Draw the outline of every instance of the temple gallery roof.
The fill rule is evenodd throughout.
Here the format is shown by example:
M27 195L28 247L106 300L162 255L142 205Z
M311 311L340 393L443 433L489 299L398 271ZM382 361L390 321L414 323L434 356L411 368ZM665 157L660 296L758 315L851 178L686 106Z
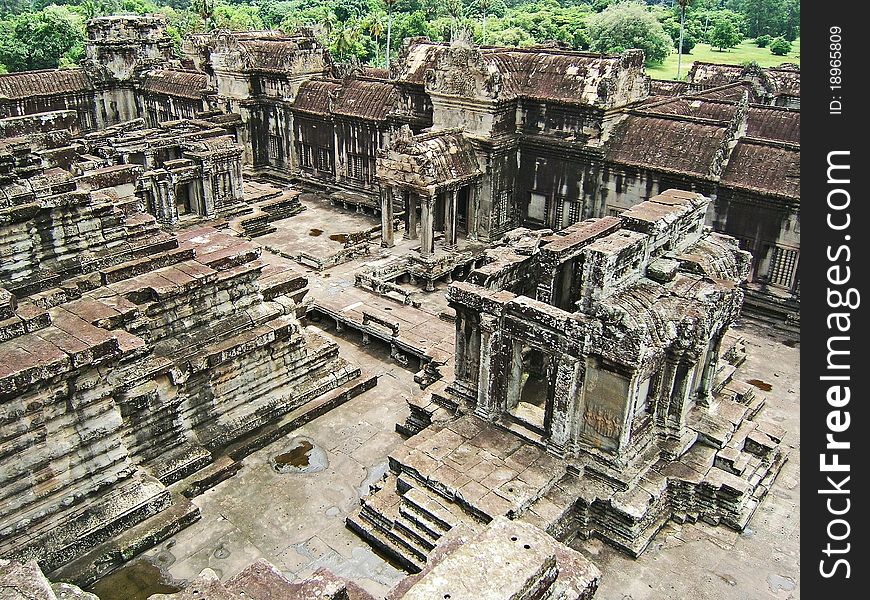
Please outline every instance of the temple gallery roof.
M5 74L0 75L0 98L11 99L24 99L36 96L79 93L89 91L93 89L92 83L83 69L55 69Z
M384 81L351 78L343 81L322 79L315 79L305 82L300 88L294 103L294 110L325 116L329 114L378 121L385 120L399 109L399 95L394 84Z
M616 127L606 146L606 160L626 165L650 168L662 171L704 177L709 177L716 154L723 145L726 131L720 124L696 122L688 119L638 115L631 115Z
M721 185L737 189L790 199L800 200L800 146L752 139L740 139L732 152L721 179Z
M784 95L800 97L800 68L796 65L786 63L774 68L761 68L756 65L726 65L696 61L688 73L687 79L690 83L707 87L717 87L756 77L760 78L762 83L769 93L776 95Z
M649 113L656 113L664 115L676 115L723 121L729 121L734 118L738 108L737 104L733 102L712 100L701 98L695 98L691 96L681 96L675 98L648 103L643 106L643 111Z
M391 147L386 150L378 162L378 178L385 182L434 191L438 188L469 180L481 174L473 149L460 130L454 129L422 134L412 136L408 127L403 127Z
M762 106L751 106L747 112L747 136L755 138L774 140L796 144L800 144L800 112L783 108Z
M147 92L176 96L198 100L208 92L208 78L206 74L194 71L170 70L153 70L146 74L143 84L143 90Z

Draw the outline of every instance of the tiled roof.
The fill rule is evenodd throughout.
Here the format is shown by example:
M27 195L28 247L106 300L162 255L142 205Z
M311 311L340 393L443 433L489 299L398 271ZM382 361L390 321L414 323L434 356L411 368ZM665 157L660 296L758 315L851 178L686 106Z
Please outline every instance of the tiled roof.
M619 80L617 74L629 65L626 61L639 60L639 56L630 58L626 55L607 55L551 49L513 49L486 47L469 50L478 54L487 75L498 74L498 100L510 100L518 97L583 105L608 104L607 94L615 91L612 87L633 84ZM449 55L454 49L448 44L430 42L426 40L410 40L402 49L397 57L393 72L394 78L400 81L424 85L427 71L437 67L449 67ZM459 48L460 60L465 60L463 50Z
M751 106L747 112L747 135L751 137L800 144L800 112L781 108L761 106Z
M382 121L398 108L399 96L394 85L388 82L359 79L349 79L344 81L315 79L306 82L299 88L294 105L295 110L322 115L330 114L353 117L367 120ZM330 95L333 99L330 103Z
M147 73L143 85L143 91L193 99L201 99L208 88L208 78L206 74L192 71L170 70L155 70Z
M730 121L735 115L737 108L736 103L724 101L716 101L700 98L682 96L668 100L648 104L643 107L643 111L654 113L685 116L723 121Z
M632 115L617 126L606 146L606 158L611 162L703 177L709 175L714 158L724 139L725 129L718 125L700 123L685 119L676 119L639 115Z
M0 98L15 99L24 99L35 96L47 96L86 92L93 89L92 83L83 69L56 69L5 74L0 75Z
M326 116L330 115L330 95L336 95L342 86L341 82L336 80L325 80L313 79L305 82L300 86L295 99L293 107L296 110Z
M800 199L800 148L792 145L769 143L764 141L741 139L732 152L725 170L721 178L721 185L728 187L792 199Z

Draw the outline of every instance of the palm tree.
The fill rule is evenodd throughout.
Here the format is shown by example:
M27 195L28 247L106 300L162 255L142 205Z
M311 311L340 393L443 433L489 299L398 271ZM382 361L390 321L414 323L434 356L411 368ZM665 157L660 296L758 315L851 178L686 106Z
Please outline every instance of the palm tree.
M387 71L389 71L390 65L391 36L392 16L392 10L397 0L383 0L387 8L388 19L387 24L387 32L385 62Z
M684 31L685 21L685 12L687 7L691 2L693 0L677 0L680 7L680 30L678 48L678 66L676 79L679 80L681 72L681 63L683 48Z
M491 0L478 0L478 4L482 12L482 44L485 45L486 43L487 27L487 13L490 6Z
M215 15L215 0L192 0L191 5L194 10L202 20L207 30L212 30L216 28Z
M462 0L446 0L445 6L448 13L453 19L453 24L451 28L451 40L456 37L456 32L458 29L458 19L462 16L464 8Z
M378 60L379 50L379 40L382 36L384 32L384 27L381 13L373 13L369 15L367 25L367 31L375 41L375 59L374 64L377 66L379 62Z
M337 33L334 43L335 52L338 57L343 58L348 54L353 47L354 43L354 33L352 29L345 24Z

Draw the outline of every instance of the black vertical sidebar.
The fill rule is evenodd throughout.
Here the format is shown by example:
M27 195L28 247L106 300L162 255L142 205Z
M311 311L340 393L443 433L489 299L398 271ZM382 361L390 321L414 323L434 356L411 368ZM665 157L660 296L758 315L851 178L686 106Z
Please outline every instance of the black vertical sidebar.
M866 527L870 478L870 417L866 408L865 390L870 380L870 339L866 335L867 311L870 306L868 239L870 235L870 216L865 206L870 170L867 160L867 104L864 93L869 29L861 14L862 3L832 2L803 2L801 31L801 125L801 296L801 590L805 598L867 598L870 570L867 561L868 532Z

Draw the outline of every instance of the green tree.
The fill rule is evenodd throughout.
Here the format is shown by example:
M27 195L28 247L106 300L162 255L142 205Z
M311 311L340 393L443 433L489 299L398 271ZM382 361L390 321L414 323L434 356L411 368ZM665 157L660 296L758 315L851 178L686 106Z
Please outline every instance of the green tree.
M375 45L375 65L379 65L379 50L380 40L385 31L383 13L377 12L372 12L366 17L365 28L373 40Z
M770 50L774 55L783 56L787 55L791 51L792 47L791 43L783 37L779 37L771 41L770 46Z
M685 15L687 6L691 3L691 0L677 0L680 12L680 17L679 38L677 43L678 57L678 63L676 80L679 80L681 75L681 69L682 55L684 50L685 36Z
M200 18L206 30L212 30L216 28L215 11L215 0L191 0L191 7Z
M3 22L0 43L0 62L10 71L18 71L54 68L73 65L82 58L84 45L84 21L82 17L67 8L52 5L38 12L24 12L11 21Z
M465 11L465 7L462 0L445 0L445 7L448 14L454 22L451 28L451 39L455 38L459 27L459 21L463 16Z
M711 45L721 51L732 48L738 45L742 40L740 33L733 21L725 19L720 19L714 25L712 30L709 35L709 40Z
M391 39L393 15L393 9L397 1L398 0L383 0L387 10L387 32L386 45L385 62L386 68L389 72L390 65Z
M765 34L757 37L755 41L757 47L761 48L768 47L772 40L771 36Z
M638 48L644 51L647 63L651 65L662 63L669 53L674 41L665 33L662 26L652 13L648 11L645 5L639 2L625 2L612 5L589 19L590 49L597 52L610 53L618 53L631 48Z

